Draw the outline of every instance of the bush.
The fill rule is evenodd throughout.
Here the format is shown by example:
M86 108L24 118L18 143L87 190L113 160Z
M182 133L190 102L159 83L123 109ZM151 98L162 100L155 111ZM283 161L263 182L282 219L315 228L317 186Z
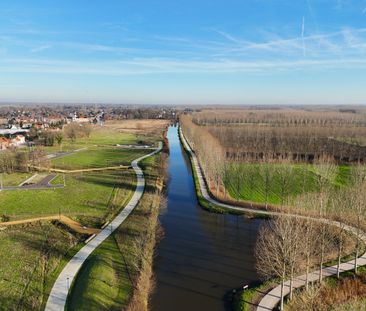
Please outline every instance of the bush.
M8 222L10 219L10 217L6 215L2 214L4 215L1 215L0 220L2 222Z

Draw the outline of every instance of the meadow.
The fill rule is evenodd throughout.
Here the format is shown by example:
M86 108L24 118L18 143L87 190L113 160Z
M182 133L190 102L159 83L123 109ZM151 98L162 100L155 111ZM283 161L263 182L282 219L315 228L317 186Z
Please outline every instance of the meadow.
M314 165L308 164L288 164L274 163L270 164L266 163L236 163L228 166L225 173L224 184L232 199L262 203L275 204L280 205L283 200L288 202L300 195L310 193L315 193L319 190L317 182L318 178L318 174ZM335 171L328 183L329 186L337 188L349 185L351 183L352 167L345 165L340 165L335 168Z
M150 152L152 150L129 149L123 149L116 147L90 147L85 150L79 151L73 154L63 157L55 159L51 161L51 166L55 168L68 169L68 170L90 168L98 168L103 167L124 165L125 166L129 166L133 160Z

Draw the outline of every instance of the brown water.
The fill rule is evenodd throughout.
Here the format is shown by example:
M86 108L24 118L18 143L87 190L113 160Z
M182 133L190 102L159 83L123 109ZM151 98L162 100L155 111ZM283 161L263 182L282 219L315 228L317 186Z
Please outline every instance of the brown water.
M203 210L197 203L190 163L185 152L182 148L179 141L176 127L170 127L168 133L170 148L168 195L168 207L160 216L160 220L164 229L165 234L163 239L158 246L154 267L157 284L155 292L152 297L151 306L153 311L184 311L207 310L214 311L231 310L231 290L254 282L259 279L254 267L253 249L261 220L250 220L240 216L214 214Z

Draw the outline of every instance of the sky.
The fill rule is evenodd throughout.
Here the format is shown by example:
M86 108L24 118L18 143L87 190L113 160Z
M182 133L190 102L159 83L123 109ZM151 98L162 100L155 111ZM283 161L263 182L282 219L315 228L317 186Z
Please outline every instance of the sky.
M0 0L0 102L93 103L149 104L270 104L366 104L366 0L276 0L103 0L64 0L60 1L38 0Z

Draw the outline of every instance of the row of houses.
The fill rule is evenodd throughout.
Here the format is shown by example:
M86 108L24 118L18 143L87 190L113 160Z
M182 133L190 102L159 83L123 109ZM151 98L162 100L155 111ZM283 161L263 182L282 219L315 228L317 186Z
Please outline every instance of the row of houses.
M5 150L11 147L19 147L26 144L26 140L25 136L21 134L18 134L13 138L0 137L0 150Z

